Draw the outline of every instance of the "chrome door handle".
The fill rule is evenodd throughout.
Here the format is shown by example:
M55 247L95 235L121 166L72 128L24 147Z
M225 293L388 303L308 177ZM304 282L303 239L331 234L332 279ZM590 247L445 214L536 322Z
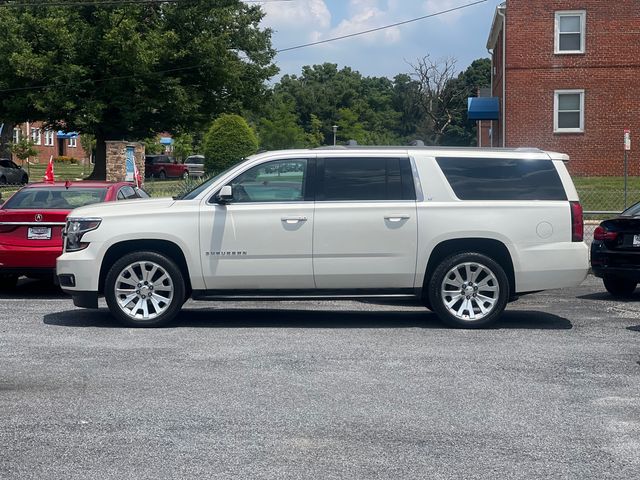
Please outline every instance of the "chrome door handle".
M410 219L410 215L404 215L400 214L396 215L391 214L393 215L388 215L384 217L386 221L387 220L391 222L401 222L399 221Z
M288 217L283 217L281 218L282 222L288 223L289 224L293 224L307 221L307 217L303 216L286 216Z

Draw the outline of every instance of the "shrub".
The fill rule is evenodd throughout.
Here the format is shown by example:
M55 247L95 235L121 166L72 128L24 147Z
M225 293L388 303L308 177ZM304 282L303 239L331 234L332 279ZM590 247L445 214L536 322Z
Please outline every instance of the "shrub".
M209 130L205 135L204 143L205 167L205 173L210 174L219 172L237 163L246 157L256 152L258 148L258 141L255 133L243 118L237 115L224 114L217 118L213 123Z

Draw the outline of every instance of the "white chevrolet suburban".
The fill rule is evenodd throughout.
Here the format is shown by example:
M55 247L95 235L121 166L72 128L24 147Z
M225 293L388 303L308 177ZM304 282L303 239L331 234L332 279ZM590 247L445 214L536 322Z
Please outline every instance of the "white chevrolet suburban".
M483 327L496 320L508 302L526 293L581 284L588 271L588 250L583 240L582 211L574 185L565 167L566 155L533 149L457 149L418 147L333 148L279 151L258 154L211 179L182 197L132 201L127 207L102 204L79 208L70 213L65 230L64 254L57 259L57 273L61 287L72 296L76 307L98 308L98 297L103 294L113 316L129 326L158 326L172 321L188 298L202 299L274 297L293 298L334 298L411 295L452 326Z

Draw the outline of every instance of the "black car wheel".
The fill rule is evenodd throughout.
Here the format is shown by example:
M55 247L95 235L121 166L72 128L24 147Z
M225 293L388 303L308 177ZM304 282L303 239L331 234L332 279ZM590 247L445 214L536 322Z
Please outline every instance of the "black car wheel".
M15 288L18 280L18 275L12 274L0 274L0 290L10 290Z
M23 184L24 185L28 183L28 177L26 174L22 176L21 180L21 184Z
M159 171L158 178L161 180L165 180L166 178L166 173L163 171L161 171L160 173Z
M616 277L606 277L602 279L606 289L612 296L617 297L630 297L634 292L637 286L637 282L627 279Z
M189 173L190 172L186 171L182 174L182 179L185 180L189 179Z
M1 176L0 177L0 184L4 185L5 184L7 183L6 178L7 177Z
M133 252L116 261L106 276L104 293L109 310L116 319L127 326L138 327L155 327L165 325L175 318L184 303L185 293L185 282L182 272L173 260L158 252Z
M446 258L437 266L428 284L428 294L431 309L435 312L442 321L456 327L469 328L484 327L496 321L506 306L509 295L509 281L503 268L493 259L485 255L474 252L466 252L452 255Z

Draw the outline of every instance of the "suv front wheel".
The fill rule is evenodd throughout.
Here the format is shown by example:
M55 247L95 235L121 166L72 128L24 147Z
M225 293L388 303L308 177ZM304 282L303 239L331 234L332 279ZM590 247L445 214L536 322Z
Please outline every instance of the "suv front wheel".
M173 260L158 252L134 252L125 256L113 264L106 277L104 294L110 311L118 321L128 326L139 327L153 327L165 325L175 318L184 302L185 294L185 286L183 274Z
M473 252L466 252L447 257L437 266L428 284L428 295L432 309L441 320L455 327L472 328L484 327L496 321L506 306L509 295L509 282L504 270L496 261L485 255Z

